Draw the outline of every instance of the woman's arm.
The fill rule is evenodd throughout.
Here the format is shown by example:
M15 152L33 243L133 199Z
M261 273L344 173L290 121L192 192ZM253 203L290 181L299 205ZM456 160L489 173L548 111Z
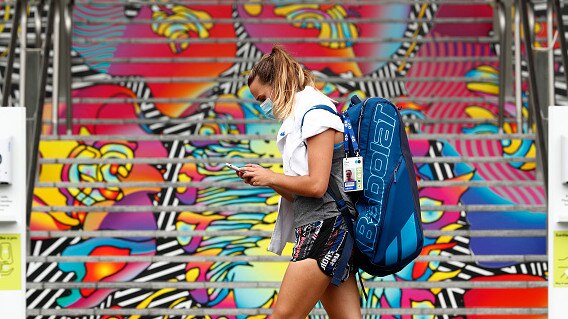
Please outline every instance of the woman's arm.
M261 167L257 165L247 165L241 169L242 173L241 177L248 183L254 186L267 186L272 188L284 197L289 200L293 194L309 197L321 198L327 190L331 169L333 153L333 148L336 130L329 129L328 130L307 139L308 161L308 165L309 175L303 176L289 176L277 173Z
M287 191L279 187L275 186L271 186L271 188L284 198L289 201L291 202L294 201L294 194Z

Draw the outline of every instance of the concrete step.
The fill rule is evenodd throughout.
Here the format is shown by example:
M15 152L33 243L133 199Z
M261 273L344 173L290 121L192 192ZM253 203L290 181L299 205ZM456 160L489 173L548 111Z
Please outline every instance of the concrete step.
M321 63L354 62L404 62L438 62L442 63L485 62L498 62L498 57L471 56L437 57L390 57L386 58L382 57L298 57L297 60L302 63L312 63L316 62ZM192 58L180 57L167 58L161 57L119 57L97 58L93 57L88 59L89 62L135 63L248 63L258 61L258 58L232 57L190 57ZM76 57L72 59L76 63L82 63L87 59L80 57Z
M491 18L467 17L456 18L454 17L421 18L405 19L387 18L383 17L379 18L364 18L350 17L348 22L358 24L394 24L423 23L449 24L460 23L491 23L495 20ZM333 22L345 23L346 19L336 19L327 17L322 19L307 18L301 19L287 20L280 18L230 18L200 19L200 23L229 24L241 23L244 24L260 24L277 25L281 24L285 25L303 23L335 23ZM136 24L149 25L157 22L151 19L122 19L118 18L112 19L92 19L80 17L73 21L78 24L96 25L112 23L114 25L134 25ZM161 23L177 23L182 24L195 22L195 20L179 18L174 21L161 21ZM305 4L306 1L299 1ZM82 38L78 34L77 38Z
M229 162L236 164L246 164L250 163L257 164L282 164L282 158L246 158L224 157L194 158L163 158L159 157L151 158L144 158L138 157L125 159L117 158L40 158L38 163L44 165L49 165L62 164L66 165L77 164L222 164ZM471 157L421 157L413 156L413 162L417 164L420 163L499 163L522 162L536 162L535 157L502 157L498 156L494 157L481 157L477 156Z
M425 76L417 77L408 77L390 78L386 77L380 78L369 76L364 76L353 78L331 76L329 77L316 77L316 82L341 83L348 83L354 81L371 81L379 83L398 82L428 82L432 83L445 82L467 82L490 83L496 83L495 79L483 77L457 77L441 76L429 77ZM212 82L219 83L239 83L244 86L247 82L248 77L199 77L195 76L189 77L169 77L143 77L144 83L208 83ZM114 77L93 79L86 77L74 77L72 82L77 83L106 84L111 83L138 82L142 80L137 77ZM82 98L76 100L84 100L89 98Z
M87 98L73 98L72 100L73 104L121 104L144 103L256 103L256 101L251 99L229 98L143 98L104 98L91 97ZM485 97L408 97L400 96L388 98L395 104L403 102L426 103L444 102L483 103L495 103L498 98L489 96ZM348 102L347 98L337 98L336 101L340 103Z
M215 206L193 205L163 205L159 206L141 205L126 205L104 206L32 206L32 212L95 212L118 213L128 212L132 213L163 212L172 213L190 211L195 213L206 212L253 212L268 213L277 211L277 206L273 205L266 205L262 202L257 205L233 205ZM546 211L546 205L512 204L500 204L496 205L488 204L480 204L476 205L470 204L465 205L421 205L421 211L442 211L477 212L481 213L529 211L540 212Z
M126 189L129 188L175 188L179 187L200 188L206 188L213 187L233 189L259 189L259 187L254 187L239 180L233 181L215 181L183 182L152 182L150 181L124 182L53 182L45 181L37 182L35 188L100 188L113 187ZM529 181L517 180L489 180L450 181L446 180L434 181L419 180L417 184L419 188L428 187L522 187L534 187L543 186L543 180L533 180ZM269 187L263 187L269 192L273 192Z
M129 38L123 37L87 38L73 37L74 44L81 45L95 45L103 43L140 45L149 44L182 44L187 43L194 44L230 44L234 43L245 44L270 44L279 43L283 44L292 43L326 43L330 41L329 39L312 38L304 37L279 37L248 38L244 39L232 38L208 38L170 39L134 37ZM499 39L495 37L479 37L475 36L467 37L462 36L458 37L442 36L443 37L429 38L385 37L381 38L377 37L341 38L335 38L333 42L347 42L355 44L386 43L415 42L420 44L429 43L438 43L443 42L451 44L456 43L482 43L493 44L498 43Z
M290 262L290 256L267 255L235 255L231 256L213 255L183 255L173 256L165 255L121 256L113 255L105 256L101 255L79 256L28 256L27 263L74 263L97 262L140 262L153 263L160 262L183 263L216 262L228 262L235 263L244 262L248 263L253 262ZM548 262L547 254L539 255L458 255L443 254L441 255L423 255L419 256L414 260L417 262L461 262L468 263L491 262L514 262L519 263L542 262Z
M96 308L92 309L27 309L28 316L148 316L152 317L175 316L235 316L239 315L244 316L266 316L272 313L272 309L260 308L201 308L181 309L159 308L135 309L136 308L116 309L101 309ZM454 316L461 315L546 315L548 311L547 308L361 308L362 315L389 316L429 316L429 317L450 315ZM326 315L323 308L318 308L309 313L312 315Z
M224 118L214 119L172 118L161 116L163 117L152 119L120 119L98 118L78 118L72 119L73 125L90 124L119 125L132 124L136 124L140 125L145 124L256 124L280 126L280 123L274 120L263 118L246 118L240 119ZM487 118L485 119L479 118L427 118L423 119L415 118L403 118L405 125L420 124L424 125L441 124L497 124L499 120ZM515 124L516 120L512 118L505 118L503 122ZM44 120L44 125L50 125L52 121Z
M221 231L209 230L174 231L174 230L163 231L157 230L99 230L95 231L75 230L69 230L65 231L30 231L30 237L69 238L67 237L98 238L145 237L151 238L194 237L261 237L268 238L272 236L272 231L240 230L225 230ZM546 230L516 230L507 229L503 230L424 230L424 236L429 237L452 236L479 237L545 237L547 234Z
M123 135L117 134L115 135L42 135L41 140L45 142L50 141L115 141L119 140L124 141L209 141L229 140L231 141L248 140L275 140L275 134L215 134L205 135L183 134L157 135ZM513 139L528 140L535 140L536 136L532 133L498 134L463 134L457 133L439 134L408 134L408 140L509 140Z
M165 289L242 289L264 289L268 288L273 289L279 289L281 282L277 281L235 282L135 282L27 282L27 288L40 290L47 289L146 289L150 290ZM547 282L543 281L493 281L489 282L471 281L456 282L458 281L438 282L396 281L364 281L365 288L375 288L420 289L450 288L469 289L492 288L543 288L547 287Z

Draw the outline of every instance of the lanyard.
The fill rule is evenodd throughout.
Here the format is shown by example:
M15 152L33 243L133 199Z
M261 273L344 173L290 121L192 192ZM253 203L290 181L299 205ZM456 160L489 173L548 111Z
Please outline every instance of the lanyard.
M359 156L359 148L352 126L351 122L347 113L343 113L344 131L344 146L346 154L346 157L348 153L349 155L349 142L351 142L351 145L355 154L355 156Z
M301 121L300 130L302 129L305 117L307 113L311 111L316 109L320 109L325 110L333 114L338 115L343 122L344 126L344 146L345 152L347 157L349 153L349 142L351 142L355 156L359 156L359 147L352 126L351 122L347 113L345 112L342 114L337 112L330 107L326 105L316 105L307 110L304 114Z

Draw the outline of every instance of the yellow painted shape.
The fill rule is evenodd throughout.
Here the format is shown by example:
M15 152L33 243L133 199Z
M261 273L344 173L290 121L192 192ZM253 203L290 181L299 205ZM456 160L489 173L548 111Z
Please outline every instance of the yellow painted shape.
M470 106L465 109L465 113L472 118L481 119L494 119L495 115L491 112L485 108L478 106Z

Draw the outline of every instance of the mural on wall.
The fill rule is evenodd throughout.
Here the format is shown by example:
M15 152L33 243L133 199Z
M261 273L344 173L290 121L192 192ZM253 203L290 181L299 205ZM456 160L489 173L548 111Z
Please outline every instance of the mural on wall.
M497 115L498 65L494 62L431 62L427 57L496 57L492 43L419 41L441 37L471 36L486 37L492 33L492 23L458 24L415 23L412 19L459 17L493 17L492 7L481 5L386 4L382 5L296 4L261 5L252 1L236 5L167 5L133 6L77 4L74 13L74 75L82 80L74 85L74 117L81 119L160 120L184 120L170 123L84 124L74 126L74 133L86 135L146 135L277 134L277 123L225 124L220 119L258 119L261 111L241 79L252 66L254 59L271 50L271 38L277 38L323 80L319 89L343 102L353 94L399 98L403 116L408 119L493 118ZM41 158L116 159L156 158L205 160L197 163L149 164L42 164L39 181L90 182L209 182L206 187L94 187L36 188L34 195L34 206L77 206L76 212L33 212L31 230L258 230L271 231L275 220L275 211L219 211L213 207L232 205L274 206L279 198L270 189L214 186L218 182L239 182L233 171L223 168L224 158L269 160L280 156L273 140L221 140L127 141L121 138L111 141L44 141L40 146ZM287 263L210 261L185 263L158 262L30 263L27 281L110 282L134 281L205 282L233 282L280 281ZM154 290L130 289L82 289L54 290L47 295L43 290L28 290L29 308L270 308L278 294L276 289L215 288L186 290L169 288ZM195 237L125 238L32 238L32 255L95 256L108 255L125 256L269 256L267 237ZM365 308L405 308L546 307L546 289L509 289L504 297L502 289L410 288L370 288ZM369 281L546 281L546 263L470 263L433 261L413 263L395 275L383 278L363 277ZM546 253L545 237L480 237L442 236L426 238L423 255L529 255ZM509 212L422 211L425 230L545 229L545 213L523 211ZM440 188L424 187L419 191L423 206L486 204L544 204L544 189L523 187L494 188L457 186ZM416 169L420 180L535 180L534 162L504 163L449 163L417 164ZM531 140L412 140L411 145L413 156L495 156L534 157L535 147ZM407 128L413 133L454 133L473 134L496 133L498 128L489 124L480 125L443 123L438 125L414 124ZM112 208L125 205L159 206L188 205L212 207L211 211L155 212L151 211L117 212ZM451 98L490 97L481 103L427 100L432 97ZM465 81L411 81L423 77L465 77ZM407 21L396 23L371 23L364 20L385 18ZM528 128L507 124L505 133L526 132ZM108 212L86 212L80 207L107 206ZM364 41L369 38L405 38L404 42ZM128 63L130 58L156 58L158 62ZM506 105L507 116L515 118L515 106ZM252 19L269 19L275 23L254 23ZM330 62L314 61L316 57L333 58ZM412 63L400 58L425 58ZM130 20L129 24L115 23L113 19ZM472 315L447 318L487 318ZM264 166L281 171L277 163ZM136 318L140 316L115 316L107 318ZM234 318L230 316L205 316L205 318ZM546 318L536 314L523 318Z

